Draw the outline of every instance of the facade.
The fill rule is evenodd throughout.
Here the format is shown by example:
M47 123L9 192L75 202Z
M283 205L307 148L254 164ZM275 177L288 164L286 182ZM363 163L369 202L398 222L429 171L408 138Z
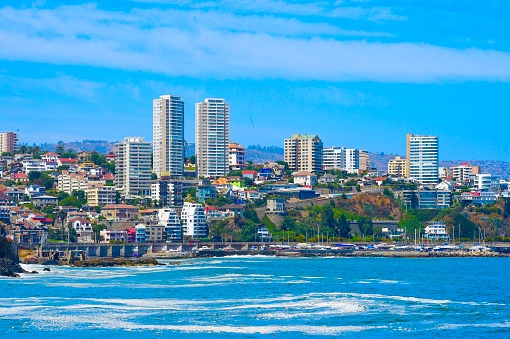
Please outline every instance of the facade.
M298 185L309 186L314 186L318 183L317 176L309 172L305 171L293 174L294 182L294 183Z
M181 241L182 237L181 224L177 215L174 209L168 208L160 209L158 213L158 218L159 220L158 225L161 225L165 227L165 238L167 242L177 241Z
M115 183L124 195L143 196L151 196L151 153L152 151L150 142L144 142L142 137L126 137L123 142L116 144L115 154L116 164L116 170Z
M41 208L42 208L53 205L56 206L58 205L58 198L56 197L46 195L42 195L34 198L33 199L34 206Z
M77 191L81 190L86 192L88 188L88 178L85 174L77 173L70 173L65 169L57 178L57 189L61 191L65 192L71 195L73 191Z
M358 167L359 171L364 172L365 172L369 171L371 167L370 164L370 156L368 152L367 151L359 150L359 165Z
M101 208L101 215L107 220L134 219L139 212L139 208L131 205L119 204L114 204L110 205L107 205Z
M469 174L469 180L472 186L475 190L484 191L498 191L500 187L500 181L499 177L489 174Z
M230 105L223 99L211 98L207 98L204 102L196 103L195 108L196 115L195 130L195 144L197 172L197 177L218 177L225 176L229 170L229 154L230 132Z
M172 95L164 95L157 99L153 99L153 169L159 178L163 176L168 176L173 178L182 177L184 173L184 159L185 155L184 134L184 102L181 97Z
M86 219L80 218L74 218L70 220L69 221L69 222L73 227L76 231L77 235L77 241L80 243L93 243L94 241L92 225L90 221Z
M99 235L103 238L102 243L109 243L114 241L118 241L127 242L127 231L125 230L101 230Z
M288 163L289 167L292 171L306 171L316 173L323 173L323 143L317 134L303 134L305 135L295 134L284 140L284 161Z
M15 152L18 148L18 133L14 132L4 132L0 133L0 155L5 152L9 152L11 153Z
M449 236L446 230L446 226L445 223L441 222L428 222L428 224L425 228L425 236L430 239L440 239L444 240L449 238Z
M116 203L116 192L115 187L111 186L106 186L102 184L89 183L86 193L87 193L87 204L94 207L97 206L101 206L108 205Z
M272 199L268 199L267 202L266 209L266 213L285 214L286 214L286 203L285 199L279 198L276 198Z
M200 204L185 202L182 209L181 216L182 224L184 235L188 236L194 239L197 238L205 238L207 235L208 227L206 221L206 217L204 207Z
M160 202L162 207L178 206L182 206L184 202L184 197L185 191L193 187L196 187L204 182L201 180L182 180L174 179L172 180L160 180L152 181L151 186L151 199Z
M415 180L421 184L437 184L439 180L438 161L438 140L437 136L426 136L407 134L406 137L406 155L407 161L406 166L406 170L408 177Z
M197 200L202 203L209 199L216 199L217 197L217 188L211 185L200 185L197 187L196 194Z
M135 226L136 235L136 241L137 243L141 243L146 242L146 226L142 224L139 224Z
M360 150L356 149L345 149L345 165L344 170L348 172L349 173L358 173L361 168L360 167Z
M245 155L246 157L246 152L243 146L239 144L231 142L229 145L229 169L232 170L241 170L246 166Z
M421 189L417 190L405 190L399 193L401 198L405 204L407 208L412 209L442 209L450 207L452 202L452 195L451 191L447 190L431 189Z
M480 167L476 166L471 166L467 163L463 163L459 166L451 167L450 169L452 174L452 178L456 180L458 182L464 182L469 181L470 175L475 174L481 174Z
M331 146L333 147L323 148L323 170L344 170L345 166L345 147L335 146Z
M388 175L394 176L397 177L408 177L407 168L406 163L407 165L407 159L399 156L397 156L394 158L389 160L387 170Z

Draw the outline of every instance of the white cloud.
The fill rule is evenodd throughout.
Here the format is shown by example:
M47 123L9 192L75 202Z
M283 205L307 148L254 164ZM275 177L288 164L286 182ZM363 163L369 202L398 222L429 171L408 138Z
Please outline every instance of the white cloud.
M0 46L10 46L0 50L0 57L5 59L60 64L97 66L123 70L153 72L174 76L225 78L279 78L303 80L404 82L432 82L448 80L477 80L510 81L510 53L472 49L463 50L416 43L389 43L339 40L339 35L351 33L326 24L303 23L295 19L276 18L271 16L237 16L230 14L191 12L172 10L165 11L137 9L127 13L101 10L92 5L59 7L53 10L27 9L18 10L7 7L0 9Z

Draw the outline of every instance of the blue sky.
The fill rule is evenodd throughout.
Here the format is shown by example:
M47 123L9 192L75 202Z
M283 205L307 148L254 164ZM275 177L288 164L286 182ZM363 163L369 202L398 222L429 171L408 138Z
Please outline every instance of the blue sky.
M326 146L339 145L377 151L405 153L405 133L439 135L441 159L465 159L510 160L508 131L510 126L510 1L451 1L440 0L418 1L347 0L341 1L228 0L211 1L155 0L83 2L79 1L16 1L3 1L0 10L0 130L20 130L20 141L30 143L94 139L119 140L126 136L142 136L152 140L152 99L164 94L182 95L186 103L185 138L194 142L194 103L209 97L223 97L231 104L231 139L243 144L282 145L284 138L296 133L318 133Z

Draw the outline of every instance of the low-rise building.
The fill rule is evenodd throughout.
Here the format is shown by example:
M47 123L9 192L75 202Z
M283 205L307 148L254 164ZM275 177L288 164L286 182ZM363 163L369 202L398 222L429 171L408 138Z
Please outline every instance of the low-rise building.
M428 222L428 224L425 229L425 237L429 238L430 239L445 240L449 238L449 236L446 230L446 226L444 222L437 222L433 221L435 222Z
M120 204L110 204L112 205L107 205L101 208L101 215L107 220L134 219L139 212L138 207L130 205Z
M277 198L273 199L268 199L267 201L266 212L270 213L281 214L286 214L286 203L285 199L280 198Z
M407 159L400 156L396 156L395 158L389 160L387 167L387 169L388 175L398 177L408 177L406 162L407 162Z
M69 224L71 224L76 231L77 235L77 241L80 243L94 243L92 224L89 220L81 218L75 218L70 220L69 219Z
M162 242L166 241L166 233L165 226L163 225L147 225L146 228L146 242Z
M35 206L41 208L47 207L53 205L55 206L58 205L58 198L56 197L51 196L47 195L43 195L33 198L34 207Z
M216 199L217 197L217 190L215 186L209 185L200 185L197 187L196 194L197 200L202 203L209 199Z
M402 200L405 204L407 208L412 209L442 209L450 207L452 202L452 195L451 191L447 190L429 189L420 189L416 190L406 190L396 193Z
M146 242L146 226L142 224L139 224L135 226L136 234L136 241L137 243L141 243Z
M317 176L311 173L306 171L302 171L294 174L293 173L294 183L298 185L309 186L313 186L317 184Z
M100 232L100 236L104 239L100 242L105 243L109 243L114 241L118 241L127 242L127 231L125 230L101 230Z

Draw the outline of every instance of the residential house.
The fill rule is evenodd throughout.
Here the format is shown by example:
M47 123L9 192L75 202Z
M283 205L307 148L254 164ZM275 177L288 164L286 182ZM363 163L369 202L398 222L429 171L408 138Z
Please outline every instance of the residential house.
M285 199L280 198L277 198L273 199L268 199L267 202L266 209L266 213L282 214L286 214L286 203Z
M307 171L304 171L293 174L294 182L295 184L305 186L309 186L311 187L317 184L317 176Z
M325 174L319 178L318 182L322 184L327 184L336 182L338 180L338 176L331 174L327 173Z
M236 216L238 216L241 218L243 218L244 209L244 205L230 204L228 204L217 208L219 209L218 210L222 211L226 216L232 218Z
M76 231L77 235L77 241L80 243L93 243L94 241L92 225L91 221L83 218L74 218L70 220L69 219L69 224L71 224Z
M51 196L47 195L42 195L40 196L34 197L33 200L34 206L41 208L47 207L53 205L55 206L58 205L58 198L56 197Z

